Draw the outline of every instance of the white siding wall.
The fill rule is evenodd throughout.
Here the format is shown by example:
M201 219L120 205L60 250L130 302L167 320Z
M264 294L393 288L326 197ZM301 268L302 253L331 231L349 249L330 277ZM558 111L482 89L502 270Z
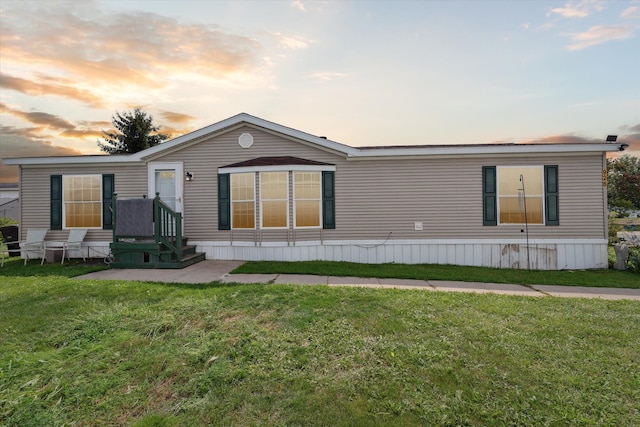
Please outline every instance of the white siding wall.
M190 241L191 244L196 244L199 251L205 252L208 259L237 260L255 261L260 260L291 261L325 260L364 263L446 264L492 267L496 268L533 269L547 270L607 268L607 241L585 240L556 242L540 240L527 245L525 241L501 242L471 240L445 241L389 241L383 244L371 242L300 242L297 246L271 245L257 246L248 242L214 242Z

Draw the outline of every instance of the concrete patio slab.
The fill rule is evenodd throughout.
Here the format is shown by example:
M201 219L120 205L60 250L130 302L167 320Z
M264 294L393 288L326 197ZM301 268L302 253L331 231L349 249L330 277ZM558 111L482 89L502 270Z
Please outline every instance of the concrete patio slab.
M219 281L231 271L241 265L243 261L218 261L206 260L181 269L111 269L99 271L76 277L79 279L114 280L149 281L172 283L188 283L192 284Z

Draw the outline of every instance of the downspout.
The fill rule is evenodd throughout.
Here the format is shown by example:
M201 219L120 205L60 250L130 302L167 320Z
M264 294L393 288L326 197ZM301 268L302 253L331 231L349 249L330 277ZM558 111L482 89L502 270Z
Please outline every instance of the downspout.
M604 234L604 238L607 239L607 245L608 243L608 235L609 231L608 229L609 225L608 196L608 172L607 167L606 152L603 152L602 157L602 164L603 162L602 171L602 189L603 207L604 217L603 224Z

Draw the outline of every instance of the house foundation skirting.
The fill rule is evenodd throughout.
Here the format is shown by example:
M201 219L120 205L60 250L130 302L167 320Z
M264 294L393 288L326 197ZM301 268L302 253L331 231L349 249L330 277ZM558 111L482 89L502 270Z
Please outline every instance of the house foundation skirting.
M314 260L343 261L363 263L446 264L502 268L552 270L575 269L606 269L608 265L607 240L602 239L549 240L538 239L527 242L523 240L459 240L363 241L296 242L295 246L284 243L273 243L257 245L253 242L232 242L188 241L197 246L197 251L205 252L208 260L240 260L303 261Z

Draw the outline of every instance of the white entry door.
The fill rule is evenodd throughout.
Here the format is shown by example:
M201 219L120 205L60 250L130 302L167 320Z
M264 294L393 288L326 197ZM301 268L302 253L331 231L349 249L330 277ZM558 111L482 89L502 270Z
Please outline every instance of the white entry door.
M159 162L149 164L148 177L148 183L149 197L154 197L157 191L161 200L176 212L183 212L183 164L179 162Z

